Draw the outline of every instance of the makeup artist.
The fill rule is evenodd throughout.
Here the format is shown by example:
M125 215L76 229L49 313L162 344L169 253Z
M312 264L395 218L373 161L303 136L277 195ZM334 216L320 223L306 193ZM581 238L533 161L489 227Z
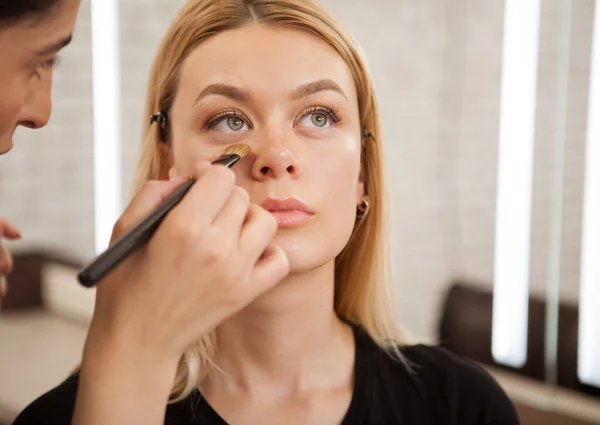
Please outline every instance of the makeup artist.
M48 121L51 109L51 100L52 70L56 55L70 41L79 5L79 0L70 2L57 0L2 0L0 6L0 155L6 154L13 146L13 134L18 126L33 128L42 128ZM0 217L0 303L8 291L7 275L11 272L13 265L11 256L2 243L3 239L20 239L20 232L6 219Z
M146 306L161 305L168 310L168 322L179 321L194 335L203 335L285 277L289 270L287 256L272 241L277 229L277 222L271 214L250 202L248 193L236 186L234 171L201 161L193 168L197 183L164 221L150 243L126 260L100 283L96 309L105 309L103 323L92 322L87 344L93 345L94 329L125 328L132 342L144 338L146 324L142 318L161 312L132 312ZM18 125L35 129L43 128L50 118L52 75L58 52L70 43L81 0L0 0L0 155L7 154L13 146L13 135ZM179 177L168 181L150 181L138 192L114 227L113 241L144 217L187 179ZM12 267L11 255L0 244L0 278L2 282L0 302L6 292L7 277ZM0 219L0 238L15 239L20 237L19 231L5 219ZM165 296L161 286L166 282L175 287L171 294L186 294L185 299ZM165 348L171 345L173 336L165 333ZM144 363L144 359L132 358L132 366ZM164 323L164 329L179 328L171 323ZM162 329L158 325L151 332L160 333ZM116 290L122 292L117 301L114 296ZM103 347L96 350L110 350L115 347ZM222 257L229 261L211 261Z

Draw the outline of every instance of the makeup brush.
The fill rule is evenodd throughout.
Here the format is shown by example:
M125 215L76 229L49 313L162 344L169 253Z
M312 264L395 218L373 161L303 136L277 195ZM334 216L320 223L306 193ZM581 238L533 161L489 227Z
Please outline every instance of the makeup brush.
M167 198L151 213L147 217L117 240L114 244L101 254L83 270L78 275L79 282L86 287L93 287L109 272L123 261L130 254L149 240L169 211L177 205L195 182L195 178L192 178ZM248 144L232 144L224 150L223 154L211 163L231 167L252 151Z

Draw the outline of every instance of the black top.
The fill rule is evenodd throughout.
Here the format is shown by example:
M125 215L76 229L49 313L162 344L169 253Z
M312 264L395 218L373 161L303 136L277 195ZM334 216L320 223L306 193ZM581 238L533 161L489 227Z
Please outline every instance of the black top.
M412 365L411 372L400 362L393 359L378 347L365 332L355 327L356 350L355 373L355 388L349 408L341 425L518 425L519 421L512 403L491 376L475 363L459 358L442 348L422 345L406 347L401 350ZM78 383L77 376L73 376L57 387L39 398L22 412L13 425L70 425ZM201 396L196 390L185 400L167 407L165 425L228 425Z

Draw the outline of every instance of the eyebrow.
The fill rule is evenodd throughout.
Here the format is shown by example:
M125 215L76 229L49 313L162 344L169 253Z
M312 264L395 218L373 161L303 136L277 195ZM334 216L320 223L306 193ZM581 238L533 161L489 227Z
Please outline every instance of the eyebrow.
M203 89L195 100L194 105L204 98L210 95L220 95L243 103L247 103L251 101L252 97L249 92L237 87L225 84L211 84ZM316 94L322 91L333 91L339 93L346 99L348 98L339 85L332 80L328 79L322 79L302 85L297 88L292 92L291 97L292 100L297 100L301 98Z
M246 103L250 101L251 97L249 93L242 89L238 88L234 86L223 84L211 84L202 90L196 99L194 104L198 103L201 99L210 95L219 95L230 98L230 99Z
M58 41L39 50L37 53L38 56L46 56L57 52L71 43L72 39L72 35L70 35Z
M348 99L346 95L339 85L332 80L328 79L322 79L301 86L294 90L292 95L292 99L295 100L315 94L322 91L332 91L336 92L340 94L346 99Z

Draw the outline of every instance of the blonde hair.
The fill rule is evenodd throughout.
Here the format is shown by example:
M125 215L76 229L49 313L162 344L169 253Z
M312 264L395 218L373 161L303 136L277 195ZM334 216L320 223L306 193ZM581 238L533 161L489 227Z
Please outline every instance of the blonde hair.
M189 0L171 25L159 48L150 72L145 118L161 110L168 113L176 94L182 64L193 49L204 40L221 32L257 23L306 31L321 39L337 51L349 67L356 86L361 124L370 134L363 135L362 166L370 207L365 217L358 217L351 238L342 252L335 260L335 310L338 316L362 327L377 344L402 360L398 347L409 343L407 335L398 324L393 298L389 259L387 192L385 186L384 165L378 107L369 71L359 47L352 37L320 6L312 0ZM216 337L214 332L203 338L183 355L178 368L171 396L173 401L181 400L197 387L215 366ZM163 133L158 125L150 125L145 121L141 156L134 185L135 194L146 181L166 177Z

